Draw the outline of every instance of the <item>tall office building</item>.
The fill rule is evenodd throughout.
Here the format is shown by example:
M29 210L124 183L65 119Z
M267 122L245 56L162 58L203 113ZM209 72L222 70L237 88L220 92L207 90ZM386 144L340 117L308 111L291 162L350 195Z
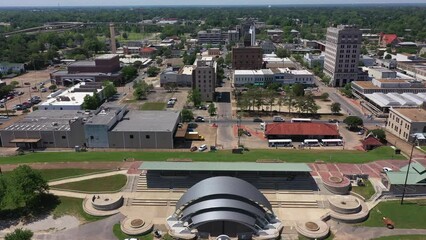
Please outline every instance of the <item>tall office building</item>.
M205 102L206 101L214 101L214 96L216 84L216 80L217 64L213 59L213 57L204 57L196 61L194 70L193 71L193 88L199 90L201 94L201 100Z
M357 27L350 25L339 25L336 27L330 27L327 29L325 53L324 72L327 75L331 77L330 85L336 87L342 87L348 83L357 80L358 65L361 48L362 38L362 32Z

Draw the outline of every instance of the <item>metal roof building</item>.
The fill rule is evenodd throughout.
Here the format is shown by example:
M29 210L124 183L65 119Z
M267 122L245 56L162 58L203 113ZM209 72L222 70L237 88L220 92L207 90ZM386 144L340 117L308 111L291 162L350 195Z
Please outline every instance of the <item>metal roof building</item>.
M407 180L407 184L406 193L409 194L426 194L426 170L425 165L418 162L413 162L410 167L410 168ZM390 171L386 172L386 179L388 187L390 192L397 194L402 192L405 181L407 174L408 164L400 169L401 170L396 172ZM386 181L385 184L386 186Z
M192 239L196 237L193 229L205 233L211 236L226 235L230 237L253 235L261 237L265 239L273 239L278 237L283 226L273 212L271 204L261 192L252 185L245 181L237 178L223 176L206 179L196 184L187 191L180 199L177 203L175 211L167 220L170 235L183 239Z

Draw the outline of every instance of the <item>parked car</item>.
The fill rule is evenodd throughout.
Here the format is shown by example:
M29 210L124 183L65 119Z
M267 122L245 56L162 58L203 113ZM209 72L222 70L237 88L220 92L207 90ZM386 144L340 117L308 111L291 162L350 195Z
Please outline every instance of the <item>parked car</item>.
M284 122L285 120L280 116L274 116L273 118L273 122Z
M243 132L245 135L250 137L251 136L252 136L250 132L246 130L243 131Z
M13 95L9 95L9 97L8 95L6 99L9 100L13 99L15 97Z
M201 110L207 110L208 109L207 106L203 105L201 106L199 106L198 109Z
M191 152L197 151L198 147L196 146L192 146L190 149Z
M203 151L207 150L207 146L208 145L205 144L201 145L198 149L198 151L202 152Z
M19 94L18 95L20 96L24 94L25 93L21 91L17 93Z
M41 88L40 91L43 92L47 92L47 89L45 88Z
M382 170L382 172L391 172L394 170L391 168L387 167L383 167Z
M205 121L204 117L198 116L195 118L195 122L205 122Z
M328 122L331 123L339 123L339 120L337 119L329 119Z
M18 104L16 105L11 109L14 110L24 110L27 108L25 107L21 104Z
M30 102L25 102L21 104L27 108L33 107L31 106L34 105Z
M365 132L363 129L359 131L358 134L359 135L363 135Z
M264 121L260 118L255 118L254 117L253 122L262 122Z

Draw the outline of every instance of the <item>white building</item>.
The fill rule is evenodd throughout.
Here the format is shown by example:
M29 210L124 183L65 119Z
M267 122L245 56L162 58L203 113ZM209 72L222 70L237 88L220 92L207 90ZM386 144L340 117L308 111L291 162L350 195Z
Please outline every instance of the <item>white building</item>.
M288 68L278 68L273 70L274 74L274 81L280 83L284 85L290 84L294 84L313 85L314 83L314 75L310 72L306 70L291 70Z
M233 74L233 83L235 87L243 86L247 84L251 84L257 86L263 86L273 82L277 82L284 85L289 84L295 84L297 83L306 85L310 85L314 84L314 75L306 70L291 70L288 68L276 68L272 69L250 70L235 70Z
M104 100L102 83L88 82L83 82L78 84L77 84L68 89L64 91L60 94L47 100L39 105L39 110L81 110L83 105L85 96L89 95L93 96L94 93L98 94L101 100Z
M247 84L252 84L256 86L263 86L274 81L274 73L269 69L262 69L260 70L235 70L233 74L233 82L234 86L243 86Z
M16 63L0 62L0 73L4 75L11 73L21 73L25 71L25 67L24 64L20 63Z
M263 54L263 59L261 60L265 63L265 67L268 68L290 68L295 69L296 67L295 63L288 58L278 58L276 54L274 53L270 54Z
M322 68L324 65L324 60L325 56L321 54L322 55L315 55L310 53L306 53L303 60L308 64L309 68L312 68L318 66Z

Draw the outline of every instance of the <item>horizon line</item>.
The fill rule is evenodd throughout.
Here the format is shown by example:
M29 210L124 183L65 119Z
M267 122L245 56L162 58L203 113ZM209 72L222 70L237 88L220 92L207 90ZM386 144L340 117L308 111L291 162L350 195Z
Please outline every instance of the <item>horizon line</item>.
M207 3L194 5L189 3L187 4L171 5L173 4L144 4L136 5L132 4L126 5L119 5L115 4L98 6L100 5L41 5L31 5L25 6L17 5L1 6L0 9L5 8L50 8L73 7L88 8L95 7L99 8L118 7L128 8L135 7L197 7L203 7L207 6L212 7L238 7L257 6L259 7L264 6L268 7L279 6L316 6L320 5L323 6L330 5L328 6L345 5L355 6L372 5L400 5L426 5L426 3L413 2L397 3L393 2L383 3L348 3L342 2L344 3L294 3L272 4L265 3L263 4L251 3L243 5L233 4L211 4Z

